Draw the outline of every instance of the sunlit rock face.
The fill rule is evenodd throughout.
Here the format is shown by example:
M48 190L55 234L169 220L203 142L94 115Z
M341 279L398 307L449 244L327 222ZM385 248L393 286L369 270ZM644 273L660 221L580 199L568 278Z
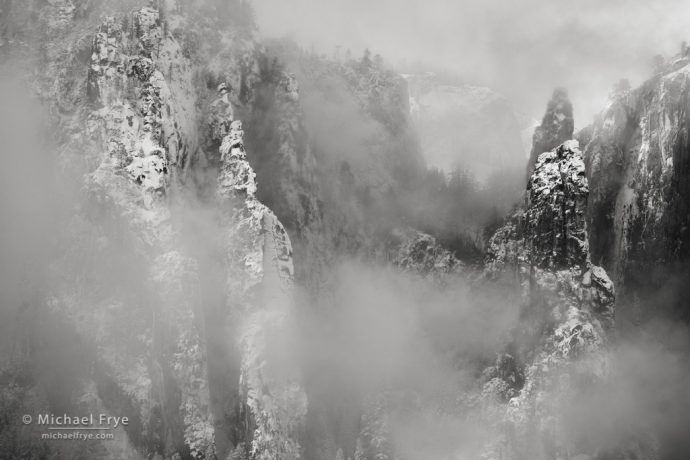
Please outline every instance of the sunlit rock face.
M59 168L79 193L74 215L61 235L66 245L52 268L47 299L38 300L36 316L52 315L65 325L45 330L58 341L76 337L84 351L83 362L43 383L40 370L33 385L21 384L25 396L11 407L18 413L73 411L130 417L130 425L116 429L117 442L94 442L81 454L96 458L298 458L301 450L296 434L307 408L296 364L284 353L291 334L293 265L291 241L278 218L257 199L256 176L244 153L242 123L235 117L254 102L253 86L259 79L260 47L254 39L251 21L242 2L122 2L117 4L71 1L12 4L12 18L18 29L4 45L10 60L21 53L35 53L24 64L40 63L29 82L52 117ZM76 446L62 441L39 447L30 425L11 435L18 452L69 457L77 455ZM286 98L295 97L295 84L285 83ZM46 341L37 339L30 349L44 349ZM51 33L30 33L31 27ZM65 386L70 392L55 394Z
M535 129L532 144L532 148L528 162L527 169L528 178L536 166L537 158L543 153L552 150L565 141L573 138L574 122L572 105L568 97L567 91L563 88L558 88L554 90L552 97L547 105L546 111L540 125Z
M675 305L687 315L687 310L683 307L684 289L676 280L687 275L687 263L690 252L690 207L690 183L688 172L690 161L689 119L686 108L690 102L688 83L690 75L690 61L682 55L637 89L620 91L613 95L608 106L594 123L592 137L585 149L585 158L590 178L591 191L588 217L593 260L607 268L624 290L634 296L652 293L666 288L666 295L676 296Z
M522 297L524 324L516 330L511 354L500 359L495 368L489 372L482 397L488 401L508 401L502 406L489 405L488 417L500 434L486 449L486 458L557 458L566 452L591 455L587 448L569 437L560 401L573 397L583 379L605 379L607 362L603 352L613 325L615 292L613 284L604 269L590 263L585 222L588 188L582 154L576 141L568 141L552 150L541 154L530 177L524 209L517 212L490 240L485 272L489 279L514 286ZM520 363L514 371L515 359Z

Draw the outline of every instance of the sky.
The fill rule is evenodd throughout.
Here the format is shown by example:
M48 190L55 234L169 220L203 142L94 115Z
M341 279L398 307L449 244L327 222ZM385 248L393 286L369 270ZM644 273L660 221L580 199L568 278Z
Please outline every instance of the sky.
M690 18L690 0L253 0L260 32L268 38L291 37L304 47L321 53L332 54L338 45L343 50L350 49L355 57L367 47L375 53L380 53L389 64L402 68L411 63L422 63L431 69L442 68L458 73L474 83L488 86L512 99L517 111L540 119L553 87L562 86L567 88L573 101L577 128L590 123L593 116L602 110L613 84L626 77L635 87L651 75L651 59L656 54L671 56L679 51L681 41L690 39L687 23Z

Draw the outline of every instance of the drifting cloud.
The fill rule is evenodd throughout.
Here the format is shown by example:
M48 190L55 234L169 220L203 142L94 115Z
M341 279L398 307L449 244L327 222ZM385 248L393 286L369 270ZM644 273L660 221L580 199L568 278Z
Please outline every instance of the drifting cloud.
M690 36L686 31L685 18L690 17L690 3L684 0L663 0L652 2L637 0L580 0L576 2L561 0L526 0L518 2L507 0L346 0L254 0L259 28L266 36L290 36L307 49L328 54L349 49L356 55L368 47L384 56L387 61L402 68L421 62L429 68L449 69L476 83L487 85L505 94L514 101L518 110L539 118L553 87L566 86L574 102L577 128L588 124L594 114L601 110L614 83L626 77L635 85L650 75L652 57L657 54L672 55L679 50L681 42Z

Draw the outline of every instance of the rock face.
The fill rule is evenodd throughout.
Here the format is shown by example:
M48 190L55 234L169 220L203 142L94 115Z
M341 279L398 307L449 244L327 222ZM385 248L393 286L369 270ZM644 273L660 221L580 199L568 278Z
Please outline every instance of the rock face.
M303 429L307 400L289 344L293 314L293 277L317 293L340 257L356 255L381 260L387 255L383 242L401 219L394 204L403 190L424 168L411 126L405 80L376 62L354 60L344 65L318 61L316 74L299 82L256 41L244 1L138 2L134 0L120 3L68 1L16 4L2 9L3 47L10 63L20 63L53 121L60 167L79 190L78 209L67 226L65 249L52 271L48 301L38 295L35 308L65 319L63 337L78 337L91 353L75 371L62 373L74 394L56 394L47 377L26 391L19 371L8 372L23 396L11 399L12 415L78 406L86 412L132 415L133 423L117 434L120 444L95 443L87 455L117 458L329 458L337 452L333 435L340 421L331 416L331 401L309 400L312 424ZM316 122L302 108L335 80L347 105L362 122L349 132L346 122L309 139L304 126ZM412 270L414 264L455 269L459 262L426 234L408 248L411 256L399 262ZM38 435L21 427L1 433L20 452ZM311 449L297 442L297 432L305 429L322 444ZM76 455L67 444L54 443L46 451L67 457ZM357 431L362 412L353 408L349 421ZM22 365L30 368L36 356L23 356ZM32 328L40 314L25 315ZM336 143L330 138L342 130L344 134Z
M492 174L496 174L502 168L508 171L514 171L523 168L525 155L521 148L519 123L508 100L488 88L448 82L432 74L425 75L405 75L409 88L411 113L419 134L423 152L429 166L450 172L459 166L472 172L480 182L486 182Z
M224 4L209 0L189 3L157 2L107 5L76 1L12 4L12 15L26 19L7 44L10 63L19 48L36 53L33 87L53 119L60 167L70 181L80 181L78 207L64 231L65 246L52 272L48 298L35 300L33 324L41 314L64 320L64 329L47 329L58 340L76 337L88 352L83 365L58 374L51 383L37 371L32 384L21 383L25 396L11 408L18 413L50 413L77 407L80 412L130 417L131 423L115 432L118 442L93 442L82 456L117 458L299 458L301 449L295 435L306 411L306 399L293 358L279 353L290 338L290 321L293 309L292 252L289 236L274 214L256 198L255 174L244 153L242 126L233 109L252 102L261 51L245 28L234 26L245 14L241 1ZM58 441L36 448L39 435L28 425L11 438L9 456L30 452L37 455L75 456L74 446ZM71 392L57 395L55 378L64 380ZM38 339L28 348L44 354L45 341ZM207 190L208 177L218 177L213 193ZM3 363L17 361L15 355L3 357ZM19 365L31 367L31 354ZM51 33L30 34L31 27ZM12 371L7 378L16 380L21 373Z
M290 320L293 276L292 249L286 230L271 211L257 200L255 174L247 162L243 144L242 122L235 120L230 123L230 132L223 138L221 146L221 169L218 180L217 196L223 209L221 224L226 257L223 266L228 267L225 281L227 306L240 305L242 310L233 316L241 323L237 329L240 337L241 372L240 377L241 387L254 429L251 439L251 458L296 459L300 457L300 447L296 439L297 431L306 412L306 397L298 380L297 362L286 355L280 355L280 366L291 368L291 374L278 373L278 364L269 358L277 353L276 346L287 346L279 340Z
M533 137L532 149L527 167L527 173L528 179L536 164L537 158L544 152L550 151L565 141L573 138L574 123L572 105L568 97L567 91L563 88L558 88L554 90L551 100L547 104L546 112L543 118L540 126L535 129Z
M582 154L576 141L568 141L555 149L539 156L536 168L529 180L525 209L517 212L491 239L486 262L486 273L492 280L512 274L532 303L540 290L562 291L558 295L574 296L571 301L554 307L562 307L569 302L579 310L578 314L592 315L592 320L607 328L612 326L614 293L612 283L603 269L591 264L585 222L587 197L589 192Z
M295 253L296 280L307 289L311 302L304 304L305 318L321 318L331 309L335 275L342 262L354 258L376 263L394 263L397 249L408 240L408 235L394 236L396 227L403 226L404 214L399 204L424 168L409 117L408 97L404 79L375 60L370 59L335 61L313 57L280 42L269 47L295 74L289 79L276 78L258 94L276 96L257 106L253 116L261 130L247 128L247 146L265 153L256 169L258 181L271 184L270 196L265 197L291 234ZM367 400L342 372L342 361L320 358L304 382L310 390L304 457L310 459L335 458L340 448L346 453L345 457L354 455L357 437L361 437L360 447L370 453L375 451L370 438L360 434ZM440 260L447 254L449 266L458 261L436 244ZM276 159L269 148L274 145L286 156ZM289 95L285 88L297 89L299 79L299 94ZM341 325L333 323L321 328L338 330ZM424 259L420 250L416 255Z
M688 166L690 162L687 106L690 102L688 83L690 75L690 62L687 57L681 56L640 87L634 90L620 91L612 97L609 105L593 125L592 138L585 148L585 157L592 190L587 218L591 230L590 239L593 260L607 268L624 290L634 296L652 293L666 286L667 294L676 295L676 307L684 311L682 288L673 280L687 275L687 263L690 252L690 222Z
M463 266L462 262L456 258L453 254L438 243L434 237L417 231L412 231L402 237L403 242L396 249L393 264L404 270L425 275L439 276L447 275L451 273L458 273L462 270Z
M577 142L568 141L550 152L545 152L538 157L533 174L528 184L528 206L526 214L526 233L530 241L532 264L541 267L555 269L582 266L587 262L588 251L585 227L585 213L587 196L589 191L585 175L584 163Z
M164 39L159 9L146 7L131 13L129 25L120 18L109 17L97 28L93 41L86 91L91 111L86 117L87 129L96 149L101 144L104 150L100 165L91 175L90 187L116 213L122 213L132 239L141 243L141 262L149 271L150 283L156 288L149 293L155 316L164 315L167 319L158 324L142 325L138 341L152 344L153 348L142 346L143 355L136 358L118 348L105 355L123 362L105 362L114 369L113 384L126 387L128 381L147 381L136 388L134 405L139 408L144 424L153 423L154 412L161 412L162 420L159 449L167 453L188 451L193 455L214 455L213 418L209 411L209 390L203 375L207 367L204 343L204 331L197 326L202 319L196 312L195 299L183 293L195 292L176 286L183 278L193 283L198 279L198 262L179 251L181 245L171 221L171 213L166 197L171 191L171 182L187 159L180 147L194 142L186 140L193 136L178 121L190 115L194 110L171 94L176 85L191 89L191 75L183 71L177 72L177 77L166 79L161 71L166 60L170 61L182 51L176 42ZM88 331L77 331L107 347L116 346L121 341L114 329L110 337L90 337ZM148 397L156 385L171 388L152 401ZM71 139L71 147L77 150L85 148L84 139L77 135ZM75 315L81 308L78 301L72 306ZM171 446L165 439L171 437L177 438ZM135 366L149 361L152 366ZM120 308L127 310L129 306L124 302ZM180 396L171 393L176 386ZM148 357L149 351L162 350ZM168 384L171 376L174 386Z
M258 100L249 116L254 121L245 128L247 148L260 153L251 160L260 183L272 184L257 193L284 223L294 242L297 278L312 290L318 290L328 276L328 271L342 255L384 255L384 241L392 229L404 221L404 201L425 169L409 116L408 96L405 80L381 64L368 60L333 61L304 54L299 50L283 43L272 43L267 49L278 58L262 67L264 76L258 86ZM283 64L292 72L280 72Z
M582 154L576 141L568 141L553 150L539 155L534 172L530 176L525 207L514 215L505 226L499 229L490 241L485 272L489 279L515 286L522 298L524 322L514 337L513 354L506 355L488 375L482 398L509 401L507 405L489 410L491 420L504 420L508 427L498 429L502 434L486 448L486 458L557 458L566 452L592 455L569 437L563 429L565 422L554 403L560 398L567 398L580 379L602 379L605 375L606 361L602 352L613 324L615 294L613 284L604 270L590 262L585 221L588 187ZM515 371L515 360L523 366L524 371ZM575 362L588 364L572 366Z
M404 80L375 59L332 61L302 55L289 71L256 41L244 0L102 2L59 0L46 2L0 2L0 43L5 65L19 64L50 118L59 168L75 190L74 211L56 237L62 247L47 265L43 287L27 298L19 298L8 327L17 339L2 358L0 408L14 422L24 414L73 411L131 417L131 423L114 431L117 442L96 442L83 447L57 442L36 446L37 427L0 423L0 448L10 457L208 458L261 459L395 458L397 453L453 450L404 446L393 418L417 413L427 420L456 421L481 405L483 421L496 434L485 450L485 458L590 458L596 449L568 436L556 401L584 390L582 383L605 379L608 363L603 355L614 321L614 287L602 265L630 284L638 268L661 246L664 262L687 260L687 60L681 60L639 90L621 93L587 135L586 161L572 137L572 110L565 94L557 90L536 136L525 205L491 238L481 283L506 286L522 305L522 318L496 360L481 354L505 337L477 345L479 358L455 343L457 335L472 335L472 317L426 308L445 289L453 312L467 289L463 277L471 270L433 236L410 227L414 209L429 204L416 198L414 187L426 173L411 117L448 118L447 132L468 121L475 131L461 134L495 163L522 160L518 130L506 101L486 89ZM419 316L402 314L408 322L431 314L432 324L410 343L429 345L417 359L437 366L440 361L482 373L469 389L443 381L428 391L426 374L409 389L407 380L358 387L330 351L317 350L319 364L303 363L293 356L296 309L305 316L338 308L331 278L340 260L350 258L391 270L424 287ZM398 311L391 310L374 332L374 346L387 345L387 328ZM295 282L307 292L308 301L295 303ZM476 172L491 170L483 155ZM438 326L444 338L426 342ZM67 367L59 353L77 357ZM329 335L323 347L337 346ZM460 334L455 326L470 323Z

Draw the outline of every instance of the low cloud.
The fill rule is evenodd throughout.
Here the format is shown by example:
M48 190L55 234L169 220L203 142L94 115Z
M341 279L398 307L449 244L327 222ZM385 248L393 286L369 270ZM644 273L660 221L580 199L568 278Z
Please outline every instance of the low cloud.
M389 63L403 67L420 62L431 68L450 69L474 82L487 85L505 94L515 102L518 110L539 118L552 89L557 86L567 87L574 102L577 127L589 124L593 115L602 109L611 88L620 78L628 78L637 85L651 74L651 58L656 54L670 55L679 52L681 40L690 39L685 22L690 13L690 3L683 0L663 0L652 2L640 0L583 0L576 2L561 0L529 0L517 2L506 0L402 0L326 0L317 2L310 0L253 0L260 31L267 36L290 36L307 49L331 55L340 46L342 54L349 48L356 55L368 47L384 56Z

